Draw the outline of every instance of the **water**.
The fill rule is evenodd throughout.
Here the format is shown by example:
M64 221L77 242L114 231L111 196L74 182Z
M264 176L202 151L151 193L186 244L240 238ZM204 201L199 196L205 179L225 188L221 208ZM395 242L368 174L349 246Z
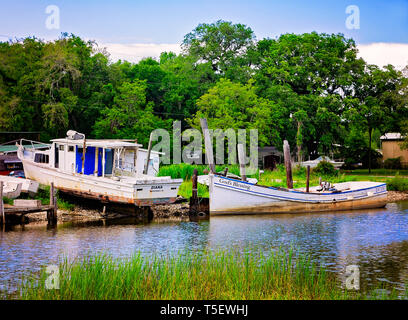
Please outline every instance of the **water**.
M51 230L44 225L34 225L18 226L6 232L0 232L0 290L12 290L23 274L39 270L47 265L58 262L60 257L79 258L91 253L104 252L116 257L128 257L137 250L145 254L159 253L164 254L185 250L196 250L233 248L239 250L275 250L279 247L286 249L295 248L296 254L305 253L311 256L314 261L325 266L344 280L346 265L358 265L360 269L362 287L385 283L397 289L403 289L408 280L408 201L397 203L392 203L381 209L334 213L233 216L212 217L210 221L198 222L155 222L145 225L138 225L122 221L107 225L102 222L83 224L65 223Z

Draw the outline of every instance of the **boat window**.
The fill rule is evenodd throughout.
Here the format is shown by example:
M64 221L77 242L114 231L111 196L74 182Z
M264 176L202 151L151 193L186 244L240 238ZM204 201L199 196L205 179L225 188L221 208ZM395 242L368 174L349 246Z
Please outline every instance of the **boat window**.
M59 149L60 151L64 151L64 145L59 145Z
M34 158L34 162L39 163L48 163L49 161L49 155L36 153Z
M74 152L74 146L68 146L68 152Z

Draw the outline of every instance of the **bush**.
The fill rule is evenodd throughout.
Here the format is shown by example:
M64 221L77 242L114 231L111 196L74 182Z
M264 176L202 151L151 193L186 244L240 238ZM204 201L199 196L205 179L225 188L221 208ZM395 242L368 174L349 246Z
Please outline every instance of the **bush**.
M401 169L402 167L401 161L401 157L397 157L399 158L390 158L385 160L384 163L384 168L389 169Z
M408 191L408 179L404 178L401 177L397 174L394 178L387 180L387 190L392 191Z
M338 172L330 162L323 160L324 161L320 161L316 167L313 170L314 173L326 176L337 176L338 174Z

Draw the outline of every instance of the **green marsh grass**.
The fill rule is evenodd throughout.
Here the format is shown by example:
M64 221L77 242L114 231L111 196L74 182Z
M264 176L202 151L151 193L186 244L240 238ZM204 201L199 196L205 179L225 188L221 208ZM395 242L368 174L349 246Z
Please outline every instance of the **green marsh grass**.
M46 290L45 281L48 275L44 271L37 275L26 277L19 288L17 299L103 300L107 299L122 300L147 300L174 299L189 300L206 299L248 300L259 299L356 299L378 298L378 295L370 295L342 289L333 274L314 264L306 255L294 257L294 250L285 251L280 249L264 254L260 251L256 253L242 253L232 250L224 250L200 252L181 252L177 254L144 256L138 253L127 259L113 258L104 254L92 255L71 263L65 258L60 264L60 290ZM398 298L396 293L381 296L382 299Z
M272 252L267 256L261 253L247 253L241 254L231 251L222 251L199 253L185 252L173 255L143 257L139 252L128 259L116 259L102 254L87 257L71 264L65 258L60 265L60 290L46 290L44 281L48 275L44 272L37 278L26 278L19 291L22 299L138 299L286 299L345 299L349 297L348 293L340 289L336 280L323 269L316 266L306 257L301 257L295 261L291 252L287 253L280 251Z

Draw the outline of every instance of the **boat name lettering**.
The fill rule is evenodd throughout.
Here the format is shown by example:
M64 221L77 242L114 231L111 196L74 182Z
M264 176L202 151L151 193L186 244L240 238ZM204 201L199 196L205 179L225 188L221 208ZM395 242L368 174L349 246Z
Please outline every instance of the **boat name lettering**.
M157 185L158 186L153 186L152 185L151 190L156 189L163 189L163 186Z
M219 181L220 183L235 187L245 189L249 191L250 189L250 185L242 183L236 182L238 181L234 181L221 179Z

